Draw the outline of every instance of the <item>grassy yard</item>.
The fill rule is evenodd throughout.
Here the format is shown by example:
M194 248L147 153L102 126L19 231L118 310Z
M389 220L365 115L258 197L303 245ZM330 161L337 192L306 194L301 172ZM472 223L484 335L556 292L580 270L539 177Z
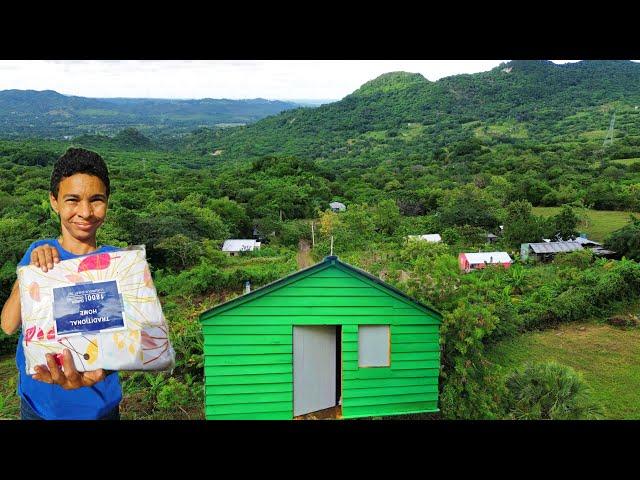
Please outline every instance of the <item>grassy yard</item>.
M15 362L15 355L7 355L0 358L0 420L19 419L20 403L16 391L16 385L18 374Z
M592 388L594 399L604 406L607 419L640 419L640 403L637 398L640 387L640 328L625 329L594 323L575 323L562 325L557 328L539 332L534 332L501 342L489 352L489 358L498 364L511 369L528 361L544 361L553 360L571 367L580 372Z
M630 214L634 212L586 210L576 210L576 214L583 218L577 229L587 234L589 238L598 241L603 241L607 235L616 230L620 229L630 221ZM559 207L533 207L533 214L547 217L558 214L562 208ZM640 216L640 213L633 214Z

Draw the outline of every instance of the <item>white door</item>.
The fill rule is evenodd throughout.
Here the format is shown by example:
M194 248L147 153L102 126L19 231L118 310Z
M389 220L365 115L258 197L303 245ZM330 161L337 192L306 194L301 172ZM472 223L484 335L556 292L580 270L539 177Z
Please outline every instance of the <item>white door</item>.
M336 326L293 326L293 334L294 356L293 363L294 385L294 416L300 415L336 406Z

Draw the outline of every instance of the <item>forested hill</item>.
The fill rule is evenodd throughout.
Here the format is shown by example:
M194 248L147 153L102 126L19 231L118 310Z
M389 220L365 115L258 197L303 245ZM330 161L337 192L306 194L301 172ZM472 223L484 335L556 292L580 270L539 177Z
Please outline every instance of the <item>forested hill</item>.
M51 90L42 91L24 90L0 90L0 132L4 138L28 136L58 138L83 134L96 134L109 135L114 134L126 127L135 127L149 134L187 132L202 126L214 127L229 124L248 124L265 117L300 105L294 103L261 99L240 100L214 99L184 100L111 98L103 99L63 95Z
M366 158L370 161L386 156L421 154L471 138L486 142L520 142L530 140L547 143L596 140L602 145L613 110L618 116L619 134L635 136L640 134L636 121L640 99L640 64L627 61L585 61L560 65L547 61L511 61L487 72L452 76L432 82L417 74L398 72L385 74L367 83L340 101L313 109L292 109L264 119L252 125L220 132L201 131L190 141L194 144L223 152L218 159L244 159L274 154L283 154L326 159Z

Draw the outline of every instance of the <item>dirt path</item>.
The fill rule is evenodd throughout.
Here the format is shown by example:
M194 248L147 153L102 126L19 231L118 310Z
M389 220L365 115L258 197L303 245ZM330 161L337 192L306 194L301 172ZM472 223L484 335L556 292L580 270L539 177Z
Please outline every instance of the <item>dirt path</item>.
M301 239L299 242L299 250L296 257L298 268L301 269L306 268L310 266L314 263L310 253L310 246L305 239Z

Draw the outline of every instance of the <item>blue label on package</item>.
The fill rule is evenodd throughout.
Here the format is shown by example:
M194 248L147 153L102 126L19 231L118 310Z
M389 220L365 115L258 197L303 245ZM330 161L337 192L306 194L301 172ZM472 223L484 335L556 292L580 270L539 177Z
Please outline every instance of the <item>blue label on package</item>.
M87 332L94 332L107 329L124 328L122 299L118 291L116 280L93 283L88 283L56 288L53 289L53 313L57 335Z

